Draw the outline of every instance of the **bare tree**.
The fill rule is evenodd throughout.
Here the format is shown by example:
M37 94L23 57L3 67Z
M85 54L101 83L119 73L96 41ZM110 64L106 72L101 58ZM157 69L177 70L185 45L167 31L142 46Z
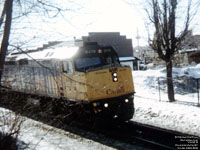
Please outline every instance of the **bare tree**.
M0 110L0 149L8 150L9 149L13 149L13 150L18 148L17 143L18 135L19 137L21 127L24 121L23 117L22 117L11 111L4 109L6 110Z
M5 15L5 10L6 12L5 8L6 10L6 5L5 7L6 3L4 3L3 9L1 13L0 20L0 29L2 24L3 24L3 22Z
M153 24L155 31L153 38L153 39L149 38L149 43L152 48L158 53L159 58L160 58L165 61L166 66L167 80L168 99L171 102L175 101L174 95L174 91L172 75L172 57L173 59L175 53L179 50L181 42L184 38L188 32L188 30L192 16L191 15L191 8L192 0L188 0L188 1L185 12L185 20L183 24L182 25L182 29L178 34L176 29L181 29L177 27L177 8L181 1L173 0L153 0L149 1L149 3L150 8L146 9L145 9L147 14L148 14L149 19Z
M14 0L5 0L5 2L1 17L2 18L0 23L2 24L4 16L6 16L5 19L5 23L3 35L0 51L0 84L1 86L1 81L3 70L3 68L5 60L7 50L8 46L9 38L11 27L12 17L13 1Z

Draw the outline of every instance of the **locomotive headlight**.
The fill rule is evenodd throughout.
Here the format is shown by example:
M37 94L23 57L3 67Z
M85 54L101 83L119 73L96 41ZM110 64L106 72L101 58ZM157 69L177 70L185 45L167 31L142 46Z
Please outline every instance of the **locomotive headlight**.
M113 73L112 74L113 82L117 82L118 80L118 76L117 78L118 74L115 72Z
M108 107L108 103L105 103L104 106L106 109Z
M117 73L113 73L113 76L116 77L117 77Z
M114 82L117 82L119 80L117 79L119 78L115 77L113 78Z
M125 99L125 102L128 103L129 101L129 99Z

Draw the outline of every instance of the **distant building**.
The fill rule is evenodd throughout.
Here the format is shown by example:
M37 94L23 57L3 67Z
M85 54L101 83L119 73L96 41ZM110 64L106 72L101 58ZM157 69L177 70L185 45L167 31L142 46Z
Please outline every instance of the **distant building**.
M177 64L181 64L182 63L186 64L194 62L196 63L200 63L200 35L193 35L192 30L189 30L183 41L181 43L181 50L180 48L178 55L177 53L175 59Z
M140 60L138 58L134 57L119 57L120 62L122 65L126 65L131 67L132 70L139 70L139 68L138 64Z
M182 63L186 64L194 62L196 63L200 63L200 50L199 48L196 48L192 49L186 49L179 51L179 54L176 54L176 55L175 59L177 64L182 64Z
M181 46L179 51L175 53L175 54L172 60L174 66L178 66L182 64L186 64L194 62L196 63L200 63L200 35L193 35L191 29L187 34L182 42L181 41ZM159 58L157 52L156 52L151 48L147 46L145 47L137 47L133 48L134 52L134 56L135 56L142 60L141 61L145 62L145 64L152 63L155 65L160 65L165 64L165 62Z
M181 49L189 49L196 48L200 49L200 35L193 35L192 30L189 30L183 41L181 43Z
M134 52L134 56L138 58L146 64L152 63L156 58L157 56L156 52L149 46L144 46L140 47L135 47L133 48Z
M120 58L121 57L133 57L133 50L132 43L132 39L127 39L126 36L121 36L119 32L89 32L88 36L82 36L83 43L84 42L97 42L99 45L104 46L112 46L117 52Z

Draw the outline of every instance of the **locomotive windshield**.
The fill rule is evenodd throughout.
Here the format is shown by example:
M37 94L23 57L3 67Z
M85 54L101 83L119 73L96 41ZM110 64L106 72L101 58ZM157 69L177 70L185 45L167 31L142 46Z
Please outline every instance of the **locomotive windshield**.
M111 53L111 49L109 52L108 49L99 49L97 50L91 50L84 51L87 53L83 55L82 55L75 59L75 67L77 71L85 72L95 70L101 68L105 68L107 67L119 65L119 59L116 53L114 52Z
M85 57L87 58L80 58L75 61L75 63L77 70L85 69L91 67L92 66L96 66L101 64L101 62L100 57L87 57L89 58Z

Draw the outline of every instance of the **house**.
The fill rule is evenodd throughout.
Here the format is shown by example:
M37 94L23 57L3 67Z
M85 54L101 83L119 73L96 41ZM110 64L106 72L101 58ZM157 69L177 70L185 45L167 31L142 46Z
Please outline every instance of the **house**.
M139 70L140 69L139 66L139 62L140 60L136 57L119 57L119 60L122 65L130 66L132 70Z
M200 35L193 35L191 29L187 34L182 42L181 41L180 50L177 52L176 52L172 60L174 66L178 66L182 64L189 64L193 62L198 63L200 63ZM159 58L157 52L156 52L152 49L151 48L146 46L147 47L136 47L132 50L134 50L134 56L135 56L142 60L145 64L152 63L155 65L165 65L165 62Z
M194 62L196 63L200 63L200 48L193 48L191 49L182 49L182 50L178 52L180 53L176 55L176 59L177 63L181 64L182 63L186 64Z
M146 64L152 63L156 56L157 56L154 50L149 46L143 46L139 47L135 47L133 48L134 52L134 56L138 58Z

